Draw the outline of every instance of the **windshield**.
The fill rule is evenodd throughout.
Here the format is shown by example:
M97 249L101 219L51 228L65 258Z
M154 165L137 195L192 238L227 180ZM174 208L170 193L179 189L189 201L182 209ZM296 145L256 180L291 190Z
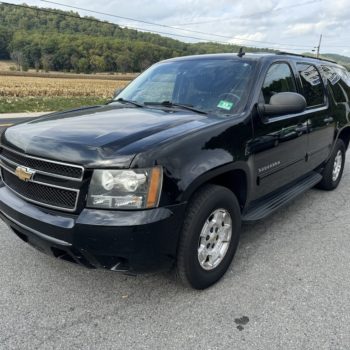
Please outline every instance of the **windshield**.
M180 107L174 105L179 105L192 107L200 111L222 113L229 114L236 113L244 106L249 90L248 85L252 75L253 66L254 62L240 59L200 59L196 60L187 60L171 61L157 64L148 69L124 89L114 100L120 99L135 102L142 104L155 106Z

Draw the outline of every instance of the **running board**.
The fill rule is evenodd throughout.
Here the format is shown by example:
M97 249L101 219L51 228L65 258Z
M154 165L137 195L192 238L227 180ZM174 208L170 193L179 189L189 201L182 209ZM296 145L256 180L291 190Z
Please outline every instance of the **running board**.
M259 200L251 206L248 210L242 217L242 221L246 222L255 221L262 219L271 214L304 192L313 187L323 178L319 173L313 172L311 174L295 183L294 185L284 190L271 195L265 199Z

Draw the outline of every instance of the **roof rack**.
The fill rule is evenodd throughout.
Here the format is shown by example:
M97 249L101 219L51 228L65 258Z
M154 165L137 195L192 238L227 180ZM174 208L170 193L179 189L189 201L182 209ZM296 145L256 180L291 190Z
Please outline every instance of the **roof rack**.
M333 63L336 63L337 65L337 62L333 60L329 59L322 58L318 58L306 55L300 54L291 53L287 52L280 51L275 54L282 55L287 55L301 57L307 58L316 59Z
M253 52L248 52L248 54L252 54L267 55L274 55L275 53L276 52L262 51L251 51Z

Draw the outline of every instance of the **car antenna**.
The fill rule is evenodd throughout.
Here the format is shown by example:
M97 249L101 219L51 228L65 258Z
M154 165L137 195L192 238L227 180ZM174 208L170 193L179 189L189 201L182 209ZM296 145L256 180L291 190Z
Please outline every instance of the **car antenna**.
M238 54L236 55L239 57L243 57L245 54L244 50L243 52L243 48L242 46L239 50Z

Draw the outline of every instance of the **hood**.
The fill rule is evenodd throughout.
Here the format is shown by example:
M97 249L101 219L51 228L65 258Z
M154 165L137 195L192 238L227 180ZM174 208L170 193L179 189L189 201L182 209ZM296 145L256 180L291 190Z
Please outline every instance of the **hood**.
M41 157L81 164L87 167L102 167L106 166L123 167L128 167L135 155L157 145L157 144L218 122L222 119L185 111L167 111L156 109L120 106L119 104L110 104L104 106L90 107L66 112L50 114L30 121L18 124L9 128L3 133L1 143L24 153Z

